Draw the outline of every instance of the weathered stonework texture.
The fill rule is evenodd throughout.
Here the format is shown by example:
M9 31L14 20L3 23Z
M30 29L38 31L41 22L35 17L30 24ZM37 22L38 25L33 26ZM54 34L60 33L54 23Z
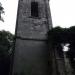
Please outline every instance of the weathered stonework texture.
M48 75L48 55L47 34L48 30L51 29L52 25L50 10L49 5L49 0L19 0L18 13L17 18L16 33L16 40L15 47L14 58L13 71L12 75ZM31 16L31 2L33 2L33 1L38 3L38 6L39 16L34 18L34 17Z

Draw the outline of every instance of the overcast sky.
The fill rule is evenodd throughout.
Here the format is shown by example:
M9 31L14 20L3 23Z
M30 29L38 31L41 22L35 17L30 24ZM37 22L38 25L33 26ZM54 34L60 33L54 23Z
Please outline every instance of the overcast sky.
M54 27L60 25L58 26L65 27L69 27L73 25L75 25L75 0L50 0L50 4L52 19L53 25ZM5 15L3 15L3 17L5 21L4 23L0 21L0 30L3 30L4 29L13 33L15 32L16 18L17 10L18 0L0 0L0 2L1 2L3 6L5 11Z

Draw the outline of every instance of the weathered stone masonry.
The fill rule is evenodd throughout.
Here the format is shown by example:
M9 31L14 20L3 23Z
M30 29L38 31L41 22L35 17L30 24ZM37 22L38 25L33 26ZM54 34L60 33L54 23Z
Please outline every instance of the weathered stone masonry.
M48 52L47 37L47 33L50 28L51 30L52 24L50 11L49 4L49 0L19 0L18 11L17 19L16 32L16 41L15 46L14 59L13 70L12 75L47 75L48 73ZM35 16L36 14L32 16L31 13L32 13L31 8L31 3L34 2L35 6L37 2L37 6L35 7L38 8L38 15L37 17ZM36 11L36 9L35 10L33 8L33 11L37 12Z

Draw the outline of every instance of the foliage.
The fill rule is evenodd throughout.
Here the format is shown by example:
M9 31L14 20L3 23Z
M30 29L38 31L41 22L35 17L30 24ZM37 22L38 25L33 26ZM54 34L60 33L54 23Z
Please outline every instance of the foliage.
M51 29L48 33L48 37L49 41L51 41L56 44L59 43L71 43L72 41L72 44L75 40L75 26L68 28L64 28L58 27Z
M0 4L0 20L4 22L4 21L1 15L2 15L3 12L4 14L4 9L1 3Z
M61 50L60 46L63 42L63 44L68 43L70 44L69 48L71 49L67 52L68 56L71 60L71 61L75 63L75 61L73 60L75 57L75 26L73 26L69 28L64 28L58 27L51 29L48 33L48 40L51 45L52 43L52 47L56 48L56 51L57 49L59 53L61 52ZM60 55L61 55L61 54L58 54Z
M59 27L58 27L51 29L48 33L48 40L54 45L58 44L62 42L63 42L63 37L62 39L63 35L67 34L65 32L66 29Z
M10 65L10 61L13 49L13 44L14 40L13 42L14 38L14 34L13 36L10 32L4 31L0 31L0 74L3 75L8 75Z

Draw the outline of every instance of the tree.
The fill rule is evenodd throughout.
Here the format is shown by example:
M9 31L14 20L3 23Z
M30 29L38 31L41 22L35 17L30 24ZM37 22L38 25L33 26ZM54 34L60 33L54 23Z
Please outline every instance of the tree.
M1 2L0 5L0 20L4 22L4 21L1 15L2 15L3 12L4 14L4 7L3 9Z
M69 43L70 44L69 49L69 51L65 52L68 59L70 60L71 66L72 67L74 71L73 70L74 74L75 75L75 26L73 26L69 28L64 28L58 27L51 29L48 33L48 40L50 44L51 45L52 45L53 50L52 48L53 52L55 47L55 51L57 51L57 55L59 53L60 57L64 56L61 54L64 53L60 51L63 49L60 47L62 43L63 44Z
M3 75L8 75L10 67L10 63L12 63L10 61L13 50L13 44L14 40L13 42L14 38L14 34L13 36L10 32L4 31L0 31L0 74Z

